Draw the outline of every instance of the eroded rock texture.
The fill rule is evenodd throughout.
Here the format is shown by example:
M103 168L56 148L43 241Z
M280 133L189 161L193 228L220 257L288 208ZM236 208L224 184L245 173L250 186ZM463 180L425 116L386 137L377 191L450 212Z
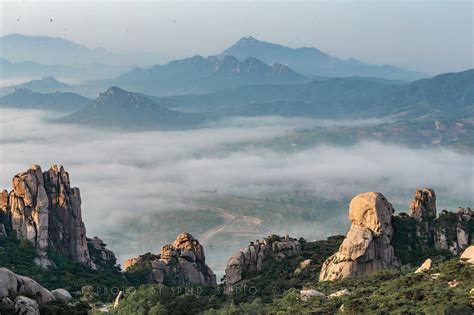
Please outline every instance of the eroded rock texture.
M411 212L411 216L415 218L418 221L424 221L431 220L436 218L436 196L434 190L427 188L422 189L424 190L417 189L415 195L415 196L410 205Z
M156 255L150 253L127 260L124 265L125 270L132 272L136 270L151 270L148 281L152 283L161 283L172 286L183 286L193 284L216 286L217 284L215 275L205 262L205 256L203 246L190 233L181 233L172 244L165 245L160 249L160 254Z
M348 277L358 276L373 273L386 268L399 266L400 263L394 254L394 249L391 243L394 231L391 222L394 211L393 207L381 193L373 192L368 192L357 195L353 198L350 204L349 215L351 222L351 227L346 236L338 251L324 262L320 274L320 281L332 281Z
M242 249L229 259L225 270L227 290L232 291L233 286L239 285L242 280L242 275L248 271L260 271L265 262L273 258L279 260L297 255L301 253L301 245L299 241L288 236L284 237L274 235L263 239L262 241L256 240L255 242L251 242L247 248Z
M24 295L29 296L34 298L37 303L41 305L48 302L55 300L54 296L51 292L40 285L35 281L27 277L22 276L16 274L9 270L5 268L0 268L0 299L8 298L14 300L16 296Z
M68 173L61 167L54 165L46 172L42 172L40 166L34 164L29 170L15 175L12 181L12 189L7 198L4 190L0 195L0 208L7 215L11 222L12 229L19 239L27 239L34 245L38 253L37 263L48 268L51 264L46 256L49 248L73 260L90 266L95 267L94 261L91 257L86 236L86 229L82 220L80 192L78 188L71 187ZM107 252L102 258L107 259L114 256ZM98 251L102 254L105 250ZM101 256L96 258L101 261Z
M459 255L471 242L471 237L473 233L471 221L474 217L474 212L469 208L458 208L456 212L449 212L446 210L441 211L439 217L436 217L436 196L434 190L427 188L421 190L417 189L415 196L410 205L411 215L417 222L417 235L420 241L423 241L422 247L426 248L433 247L438 250L444 250L449 251L454 255Z

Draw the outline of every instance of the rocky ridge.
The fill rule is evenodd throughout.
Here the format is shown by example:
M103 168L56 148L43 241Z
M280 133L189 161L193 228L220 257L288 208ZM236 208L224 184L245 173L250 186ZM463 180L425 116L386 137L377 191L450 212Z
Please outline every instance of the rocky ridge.
M60 254L73 260L96 269L98 264L106 263L115 264L115 255L111 251L106 249L102 241L95 241L86 237L86 229L82 217L80 192L78 188L71 187L69 175L62 166L53 165L48 171L42 172L41 167L34 164L30 169L14 176L10 193L5 190L0 194L0 211L6 216L7 220L18 239L25 239L31 242L36 249L38 256L36 263L44 267L49 267L53 264L48 257L48 251L53 250ZM89 243L99 255L91 256Z
M260 271L266 261L273 258L277 260L280 260L297 255L301 253L301 245L299 241L288 236L282 237L274 235L262 239L262 241L258 240L251 242L247 248L243 248L228 260L225 271L226 283L226 288L228 291L232 291L234 287L240 285L243 279L243 274L250 271Z

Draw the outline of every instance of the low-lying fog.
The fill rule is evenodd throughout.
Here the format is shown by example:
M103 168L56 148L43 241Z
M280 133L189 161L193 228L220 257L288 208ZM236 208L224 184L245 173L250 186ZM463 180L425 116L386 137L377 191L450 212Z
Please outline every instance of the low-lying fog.
M42 111L0 109L0 188L10 188L13 175L30 167L33 163L41 165L44 170L53 164L63 164L70 174L72 184L81 189L83 216L89 236L98 235L108 241L109 232L122 227L123 220L140 220L149 213L190 207L190 197L203 191L217 191L218 193L253 197L268 193L291 192L296 185L328 199L348 197L360 192L372 190L383 192L395 205L408 203L404 196L412 195L416 187L430 186L437 190L439 209L473 205L473 157L441 149L418 150L380 143L363 142L349 147L321 145L305 150L272 151L256 144L242 146L237 144L261 141L282 135L295 128L309 128L320 125L328 126L335 122L270 117L254 119L233 118L217 123L211 127L195 130L163 132L120 133L68 125L52 125L44 122L43 118L51 118L54 114ZM122 260L135 251L123 242L119 248L112 248ZM331 231L332 234L343 233L347 222L341 222L341 231Z

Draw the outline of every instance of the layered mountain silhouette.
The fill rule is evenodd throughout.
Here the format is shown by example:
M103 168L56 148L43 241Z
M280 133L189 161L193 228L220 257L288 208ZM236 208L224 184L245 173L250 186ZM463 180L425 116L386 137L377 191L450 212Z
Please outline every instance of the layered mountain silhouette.
M283 64L276 63L270 66L258 59L250 57L241 61L231 56L226 56L221 59L214 57L205 58L196 54L194 57L173 61L165 65L157 65L147 69L137 68L130 72L111 80L106 80L98 84L116 85L130 90L153 95L166 95L196 93L208 92L245 85L278 84L301 83L309 80Z
M82 96L75 93L69 92L39 93L26 88L16 88L13 92L0 98L0 107L14 108L42 109L56 111L69 111L67 112L75 111L81 108L93 100Z
M53 77L49 76L50 77L45 77L41 79L33 80L13 86L6 87L0 89L0 94L7 94L12 92L16 89L21 88L25 88L36 92L45 93L50 93L60 91L69 91L73 89L71 85L64 83L58 80Z
M186 114L176 111L170 110L140 95L126 91L117 87L111 87L103 93L94 101L80 110L61 119L58 122L90 125L102 127L114 127L138 130L157 129L185 129L194 127L201 121L198 116L191 114Z
M292 48L258 40L251 36L242 38L232 46L222 52L219 56L231 55L240 59L244 59L251 56L259 59L268 64L277 63L282 63L302 74L334 77L361 76L377 77L391 79L409 80L409 81L427 77L427 75L420 73L406 70L388 65L371 65L352 58L347 60L339 59L312 47Z
M424 79L406 84L390 84L362 78L338 78L314 81L305 84L295 85L284 85L248 86L199 95L188 95L163 98L155 98L155 100L174 108L189 112L212 111L223 111L230 115L257 116L262 115L298 116L324 118L351 117L355 116L372 117L393 115L398 117L427 118L469 117L473 115L474 95L474 69L462 72L442 74L429 79Z
M117 76L129 71L134 67L123 65L108 65L96 63L91 64L71 65L46 65L30 61L16 62L11 62L5 58L0 58L0 71L5 78L12 79L23 79L40 78L50 76L73 79L76 80L92 80L103 79Z
M14 63L28 61L34 62L47 65L78 65L98 63L104 64L125 65L151 65L163 62L170 59L159 53L142 53L120 54L113 53L101 48L93 49L62 38L42 36L31 36L19 34L8 34L0 38L0 46L2 53L2 57Z

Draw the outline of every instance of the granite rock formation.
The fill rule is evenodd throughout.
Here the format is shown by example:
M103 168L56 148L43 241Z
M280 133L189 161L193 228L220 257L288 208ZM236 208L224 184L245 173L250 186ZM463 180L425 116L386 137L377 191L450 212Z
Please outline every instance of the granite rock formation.
M288 236L283 237L272 235L260 241L251 242L248 247L242 249L228 260L225 271L226 279L226 286L228 291L232 291L234 286L239 285L242 281L242 274L248 271L260 271L262 268L265 262L273 258L279 260L297 255L301 253L301 245L299 241Z
M427 188L422 189L424 190L417 189L415 195L415 196L410 205L411 215L413 217L418 221L425 221L435 219L437 214L436 211L436 196L434 190Z
M446 210L441 211L438 218L436 211L436 196L434 190L427 188L421 190L417 189L415 196L410 205L411 212L410 216L417 221L417 235L419 239L423 241L422 247L433 247L437 250L445 250L450 252L454 255L459 255L471 242L472 233L473 235L471 220L474 219L474 212L469 208L458 208L456 212L449 212Z
M34 297L36 302L40 305L55 300L55 298L52 293L48 290L44 288L35 281L27 277L21 276L16 274L9 270L5 268L0 268L0 299L8 298L11 300L13 300L18 296L24 295Z
M37 250L38 256L37 263L48 268L51 264L46 254L51 249L75 261L95 268L94 259L90 255L85 227L82 218L80 192L78 188L71 187L69 175L62 166L53 165L48 171L43 173L39 165L33 165L29 170L15 175L12 181L12 189L7 198L4 190L0 195L0 209L8 218L11 224L11 228L19 239L28 239ZM102 256L106 259L114 257L112 252ZM98 261L102 261L102 257L94 257Z
M126 271L131 272L138 270L149 270L148 282L153 283L160 283L172 286L183 286L191 284L195 284L213 286L217 286L216 276L206 264L204 250L198 240L188 233L181 233L172 244L163 245L158 256L150 253L137 257L129 259L125 262L124 267Z
M474 246L469 246L462 254L460 257L461 262L468 263L472 265L474 265Z
M394 249L391 243L394 231L391 222L394 211L393 207L381 193L373 192L368 192L357 195L353 198L350 204L349 211L349 217L351 221L351 227L346 236L338 251L324 262L320 274L320 281L332 281L348 277L358 276L372 273L390 267L398 267L400 264L394 253Z

